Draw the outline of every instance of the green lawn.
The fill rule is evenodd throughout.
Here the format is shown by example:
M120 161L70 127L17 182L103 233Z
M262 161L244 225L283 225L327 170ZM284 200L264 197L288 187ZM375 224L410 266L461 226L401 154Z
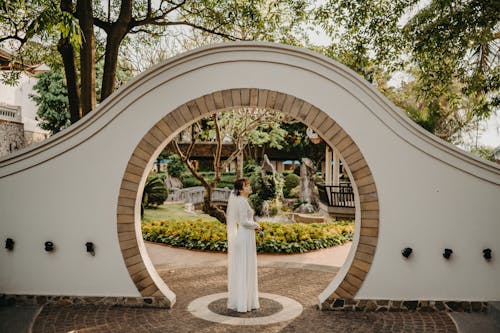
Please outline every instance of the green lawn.
M167 219L185 220L202 218L208 221L217 221L216 219L206 214L195 214L184 211L184 204L173 204L169 205L161 205L156 208L146 208L144 212L144 216L141 222L161 221Z

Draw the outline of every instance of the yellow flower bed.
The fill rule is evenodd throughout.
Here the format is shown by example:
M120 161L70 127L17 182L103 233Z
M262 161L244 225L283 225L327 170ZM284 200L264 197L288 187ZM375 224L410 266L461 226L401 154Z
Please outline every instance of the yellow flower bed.
M306 224L298 223L292 224L260 222L262 232L256 236L257 252L276 253L292 253L309 251L341 244L351 240L354 230L354 224L351 220L346 222L333 222L317 224ZM217 251L227 251L226 226L218 221L206 221L202 219L182 220L173 219L168 220L142 223L142 232L145 240L194 249Z

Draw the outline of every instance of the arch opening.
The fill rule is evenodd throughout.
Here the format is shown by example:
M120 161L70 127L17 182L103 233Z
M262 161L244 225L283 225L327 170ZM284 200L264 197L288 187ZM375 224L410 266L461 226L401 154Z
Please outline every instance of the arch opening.
M147 176L156 157L179 132L193 122L214 113L230 109L252 107L270 109L284 113L312 128L331 147L341 156L342 163L346 166L355 193L356 227L353 243L349 254L342 268L318 298L320 307L335 298L354 299L369 271L376 250L378 238L379 212L377 189L369 167L358 146L343 128L324 112L306 101L291 95L272 90L252 88L239 88L214 92L186 102L162 118L143 136L130 157L121 182L117 209L118 237L123 258L131 278L137 289L143 297L154 297L163 298L168 307L175 304L175 295L156 271L148 255L142 238L140 212L141 196Z

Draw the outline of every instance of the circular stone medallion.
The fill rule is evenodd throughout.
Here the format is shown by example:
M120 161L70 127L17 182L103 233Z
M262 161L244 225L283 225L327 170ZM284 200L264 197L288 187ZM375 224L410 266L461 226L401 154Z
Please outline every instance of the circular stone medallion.
M260 308L258 309L247 312L238 312L227 308L227 298L222 298L212 302L208 305L208 309L213 312L220 315L227 316L243 318L247 318L264 317L272 315L277 313L283 310L283 307L280 303L270 299L260 297L259 302Z
M188 307L188 311L198 318L213 322L231 325L267 325L290 320L295 318L301 314L303 309L302 305L296 301L287 297L266 293L259 293L259 301L261 308L257 310L250 311L245 313L240 313L226 308L227 298L227 293L219 293L201 297L192 301Z

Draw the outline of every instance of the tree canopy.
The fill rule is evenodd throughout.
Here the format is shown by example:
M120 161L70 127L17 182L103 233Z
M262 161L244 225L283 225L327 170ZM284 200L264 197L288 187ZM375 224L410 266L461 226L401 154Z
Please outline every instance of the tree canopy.
M71 123L75 122L95 107L96 103L110 95L118 85L145 68L142 64L147 55L155 54L147 62L156 62L181 51L208 43L229 40L259 40L306 46L323 53L349 66L377 86L415 121L431 132L450 142L459 143L464 133L499 110L499 74L500 2L492 0L328 0L318 3L311 0L254 0L250 1L188 0L115 0L106 2L86 0L28 0L10 1L0 0L0 45L17 49L15 60L30 63L43 61L53 68L61 68L65 75ZM307 33L312 29L322 29L332 41L330 45L319 47L312 44ZM407 82L400 87L390 87L388 83L393 75L399 72L406 72ZM141 57L137 62L133 60L134 55ZM155 50L144 55L144 50Z

